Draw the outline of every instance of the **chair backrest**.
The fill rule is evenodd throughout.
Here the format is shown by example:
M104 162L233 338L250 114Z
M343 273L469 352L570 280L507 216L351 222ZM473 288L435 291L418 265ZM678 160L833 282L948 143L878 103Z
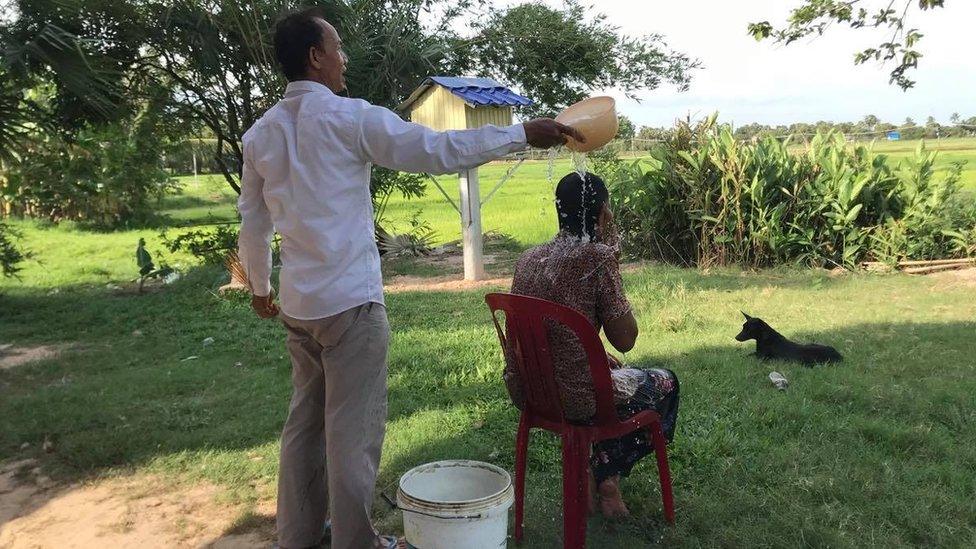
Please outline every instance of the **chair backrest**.
M485 296L503 349L507 349L515 360L528 410L551 421L566 422L565 416L554 373L548 339L549 325L548 320L561 324L574 333L586 354L596 398L596 423L606 425L618 422L613 396L613 390L608 359L598 332L585 316L571 308L542 299L506 293L492 293ZM497 317L497 311L504 311L506 318L506 330L502 329Z

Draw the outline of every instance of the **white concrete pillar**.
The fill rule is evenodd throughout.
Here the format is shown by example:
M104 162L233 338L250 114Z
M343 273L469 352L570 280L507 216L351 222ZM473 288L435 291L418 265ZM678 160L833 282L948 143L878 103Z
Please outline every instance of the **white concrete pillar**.
M483 235L482 231L478 167L459 173L459 179L460 199L459 204L461 211L464 275L464 280L481 280L485 278L483 258Z

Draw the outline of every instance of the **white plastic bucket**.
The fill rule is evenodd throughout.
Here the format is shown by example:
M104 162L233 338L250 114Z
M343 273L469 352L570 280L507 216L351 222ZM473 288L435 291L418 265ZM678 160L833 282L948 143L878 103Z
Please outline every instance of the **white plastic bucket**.
M426 464L410 470L401 477L397 494L397 503L402 512L406 542L418 549L496 549L506 547L508 524L508 512L514 501L514 491L510 475L504 470L488 463L460 460L450 460Z

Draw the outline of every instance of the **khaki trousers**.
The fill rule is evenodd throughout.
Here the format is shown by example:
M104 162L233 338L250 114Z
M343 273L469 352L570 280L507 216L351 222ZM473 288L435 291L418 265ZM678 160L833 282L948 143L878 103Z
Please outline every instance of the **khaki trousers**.
M377 542L377 533L371 524L371 510L387 415L387 353L389 341L389 327L385 307L376 303L368 303L330 317L313 320L300 320L280 315L287 330L287 346L292 362L293 393L287 420L282 433L277 508L277 527L280 547L291 549L315 546L321 541L325 519L332 518L332 549L372 549Z

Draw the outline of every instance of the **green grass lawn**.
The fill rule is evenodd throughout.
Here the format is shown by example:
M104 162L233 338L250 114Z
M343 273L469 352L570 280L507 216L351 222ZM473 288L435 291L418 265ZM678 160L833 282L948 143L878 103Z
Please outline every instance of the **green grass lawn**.
M684 546L688 547L905 546L973 547L976 541L976 409L976 288L927 278L864 275L830 278L816 271L696 271L646 265L623 277L642 329L638 344L625 358L632 363L665 365L678 373L682 384L681 416L671 455L678 515L674 529L663 525L653 459L639 466L623 488L635 518L618 524L590 521L590 547ZM161 253L157 228L102 233L16 221L35 259L25 262L21 280L0 279L0 344L67 346L61 357L0 371L0 461L35 456L46 474L67 480L142 471L188 482L204 478L225 488L227 499L249 503L273 496L279 435L291 388L282 326L253 317L243 297L220 298L214 290L227 280L221 269L192 267L189 258ZM501 359L481 291L396 293L387 296L393 334L390 358L390 414L379 489L393 496L397 477L416 465L437 459L464 458L490 461L512 470L516 415L500 382ZM543 241L555 230L544 161L528 164L485 206L485 225L514 235L520 247ZM561 529L558 443L550 435L534 434L529 460L527 548L558 547ZM761 364L746 356L752 349L731 339L741 325L740 309L764 318L790 336L833 344L847 356L841 365L812 369L786 364ZM218 177L206 176L163 204L174 226L235 218L232 193ZM135 273L134 250L139 237L147 238L151 252L188 271L180 282L140 296L130 290ZM456 215L432 187L425 200L393 203L389 218L402 224L420 207L444 240L458 238ZM377 503L377 517L385 531L398 530L400 517ZM507 167L493 164L481 170L485 194ZM776 368L792 383L784 393L772 389L766 376ZM46 436L56 444L53 454L39 451ZM456 179L446 178L448 192L456 193Z
M617 525L593 520L589 536L593 547L665 545L700 546L971 546L976 540L976 479L976 378L974 374L976 301L972 287L943 287L927 278L854 276L832 279L815 272L772 271L757 274L728 270L706 273L648 266L624 276L643 334L627 361L670 366L681 376L683 399L678 434L671 453L678 507L677 528L663 526L653 463L642 464L624 487L635 519ZM134 275L133 250L140 235L158 249L157 228L103 233L19 221L36 259L26 262L22 280L0 281L0 342L18 345L53 344L70 346L62 358L0 371L0 460L35 455L46 473L68 480L133 471L154 473L185 481L205 479L225 487L229 498L250 503L273 494L278 436L291 388L281 326L252 317L243 298L219 298L214 291L227 277L220 269L193 268L181 282L142 296L105 287L130 281ZM379 488L392 495L400 473L434 459L467 458L491 461L511 469L515 415L500 382L501 359L480 293L401 293L388 296L394 334L390 360L390 419ZM757 364L731 339L740 324L739 309L765 317L789 335L836 344L848 357L843 365L819 369ZM551 436L535 435L530 458L528 548L556 546L560 531L558 446ZM536 182L516 180L496 197L510 216L508 230L527 244L549 236L542 203L549 190L543 163L533 166ZM232 216L232 202L217 178L202 178L199 186L168 203L173 219L196 224L211 214ZM775 367L791 380L788 392L773 391L765 377ZM378 518L386 530L396 530L400 517L378 505ZM46 436L56 443L52 455L37 451ZM214 203L184 199L219 194ZM171 262L189 265L187 257L170 257ZM214 346L202 347L205 337L216 338Z
M653 460L639 466L623 488L635 518L618 525L592 520L589 540L592 547L701 546L971 546L976 540L976 385L972 357L976 355L976 291L971 287L940 287L929 278L855 276L832 279L818 273L777 271L754 274L725 270L708 273L648 266L624 277L642 329L638 344L626 361L671 367L682 379L682 404L676 439L670 450L679 518L675 529L663 526ZM217 270L199 268L167 289L141 296L113 292L101 287L64 287L54 295L43 285L5 283L0 301L0 341L17 345L54 344L71 346L62 358L0 371L0 459L36 456L46 473L65 480L136 470L184 480L206 479L226 488L231 499L248 502L273 494L279 434L291 387L281 325L253 318L243 298L219 298L214 291L225 276ZM396 479L409 468L432 460L454 458L487 460L512 470L516 416L500 381L502 362L480 291L459 293L403 293L387 296L394 333L390 358L390 415L379 489L393 495ZM759 364L746 355L751 349L732 340L741 322L740 309L765 318L789 335L834 344L847 356L842 365L810 369L787 364ZM559 452L553 436L535 434L529 459L527 547L549 548L558 545L560 514ZM765 376L775 368L792 382L786 392L773 390ZM386 530L398 529L400 517L377 504L378 518ZM53 454L38 451L45 436L56 442ZM215 345L202 347L205 337L215 337Z

